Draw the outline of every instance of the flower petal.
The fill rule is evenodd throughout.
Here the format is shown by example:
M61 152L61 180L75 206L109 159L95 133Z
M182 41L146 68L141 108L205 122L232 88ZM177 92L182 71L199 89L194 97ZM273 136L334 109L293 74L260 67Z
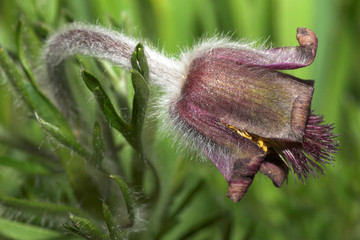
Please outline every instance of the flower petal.
M212 54L222 59L250 66L255 66L276 69L295 69L305 67L309 65L313 62L316 55L318 41L314 32L306 28L297 28L297 39L300 45L297 47L285 47L262 50L245 49L241 48L238 49L234 48L218 48L213 50Z
M239 201L244 195L251 184L254 177L258 171L266 153L253 142L246 138L241 136L219 121L217 117L207 112L200 108L193 102L186 98L177 103L176 113L179 114L179 121L182 121L181 125L189 131L196 131L196 135L202 135L204 139L209 140L202 142L196 142L203 151L212 161L220 171L229 184L228 193L228 197L235 202Z
M288 172L289 172L289 168L288 167L274 151L270 151L270 153L266 156L264 161L263 162L260 167L260 171L271 179L276 187L280 187L287 178Z
M204 111L216 116L219 120L236 128L264 138L280 139L284 139L301 143L308 114L313 92L312 81L304 81L286 74L264 68L246 66L227 59L222 59L215 55L211 54L194 59L191 66L181 93L181 97L191 102Z

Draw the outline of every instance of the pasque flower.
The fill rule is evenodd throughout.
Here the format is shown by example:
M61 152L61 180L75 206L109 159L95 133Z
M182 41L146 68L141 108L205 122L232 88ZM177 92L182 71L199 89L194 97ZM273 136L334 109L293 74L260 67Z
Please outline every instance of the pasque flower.
M144 50L149 63L151 83L158 86L162 93L158 104L162 126L189 146L201 152L211 160L220 171L228 183L228 197L235 202L241 199L251 184L255 175L260 171L272 179L275 186L280 187L287 177L289 170L303 182L310 175L316 176L324 171L325 165L334 161L332 156L337 150L337 143L334 139L333 126L323 123L323 118L312 113L310 109L314 88L312 80L302 80L276 70L283 69L295 69L310 65L315 57L318 43L315 35L310 29L298 28L297 37L300 46L265 49L256 49L249 45L229 41L225 39L212 39L202 42L189 51L182 53L179 59L170 58L148 46ZM57 65L66 57L76 54L84 54L110 61L127 69L131 67L130 56L138 41L122 34L95 26L75 24L68 27L56 34L48 40L45 55L48 70L58 105L66 113L71 105L68 101L64 80L56 76Z

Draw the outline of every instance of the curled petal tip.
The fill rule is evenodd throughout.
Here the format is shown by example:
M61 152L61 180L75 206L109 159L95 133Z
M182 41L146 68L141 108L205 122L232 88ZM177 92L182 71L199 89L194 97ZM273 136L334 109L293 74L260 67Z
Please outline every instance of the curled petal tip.
M265 161L261 164L260 169L260 171L271 179L276 187L281 187L284 182L287 178L288 172L288 168L283 162L279 161L275 162Z
M307 48L311 50L313 54L314 57L315 55L317 50L318 40L315 33L311 30L307 28L306 28L301 27L297 28L297 35L296 37L301 47L303 47Z

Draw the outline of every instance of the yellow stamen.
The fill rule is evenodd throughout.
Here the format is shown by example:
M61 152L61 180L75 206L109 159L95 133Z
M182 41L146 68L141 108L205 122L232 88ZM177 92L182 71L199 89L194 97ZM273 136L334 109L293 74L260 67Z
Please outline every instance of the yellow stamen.
M241 130L231 125L224 123L223 124L232 130L236 131L236 133L243 137L244 137L250 140L256 144L260 148L265 152L269 151L268 150L268 147L264 139L255 135L252 135L247 132L243 130Z

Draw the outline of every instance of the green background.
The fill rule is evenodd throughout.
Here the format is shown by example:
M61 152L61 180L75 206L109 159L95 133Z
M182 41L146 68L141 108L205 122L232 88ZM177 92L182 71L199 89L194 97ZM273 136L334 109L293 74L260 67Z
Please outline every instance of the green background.
M152 150L156 156L155 165L158 170L163 191L170 192L173 175L181 175L187 183L185 187L192 189L192 181L204 180L204 186L194 199L179 215L180 222L165 235L163 239L175 239L210 216L225 211L226 217L193 235L193 239L221 239L224 228L228 228L228 239L360 239L360 69L359 65L360 47L360 1L352 0L158 0L100 0L26 1L0 0L0 45L11 53L16 51L15 30L18 19L22 17L25 22L35 23L40 19L54 30L63 25L65 21L59 21L58 14L67 15L76 21L107 26L116 26L128 34L148 40L160 49L176 57L184 49L191 46L203 37L218 34L226 34L235 40L240 39L266 41L274 46L287 46L296 45L296 27L307 27L315 32L319 40L318 51L314 64L306 68L288 72L302 79L315 79L315 90L312 107L316 114L324 115L326 123L335 123L341 150L337 156L334 166L329 166L325 174L317 179L310 178L305 184L295 184L290 175L288 184L277 190L265 176L258 174L245 197L238 203L231 202L226 196L227 184L216 168L189 159L189 155L172 150L172 138L157 136L158 141ZM4 76L0 71L0 127L13 135L27 136L40 148L48 148L47 139L41 132L36 121L28 120L19 100L9 90ZM22 199L54 199L45 192L27 191L36 188L36 180L42 169L21 170L0 158L0 196L10 196ZM39 226L39 229L32 229L29 236L26 227L16 227L17 214L26 214L16 209L9 213L0 203L0 235L12 239L50 239L51 233L44 229L47 224L29 224ZM25 153L11 150L18 161L26 163L28 158ZM10 151L8 145L0 143L0 156ZM61 178L50 187L61 189ZM52 225L58 224L58 220L52 219ZM32 176L30 181L27 173Z

